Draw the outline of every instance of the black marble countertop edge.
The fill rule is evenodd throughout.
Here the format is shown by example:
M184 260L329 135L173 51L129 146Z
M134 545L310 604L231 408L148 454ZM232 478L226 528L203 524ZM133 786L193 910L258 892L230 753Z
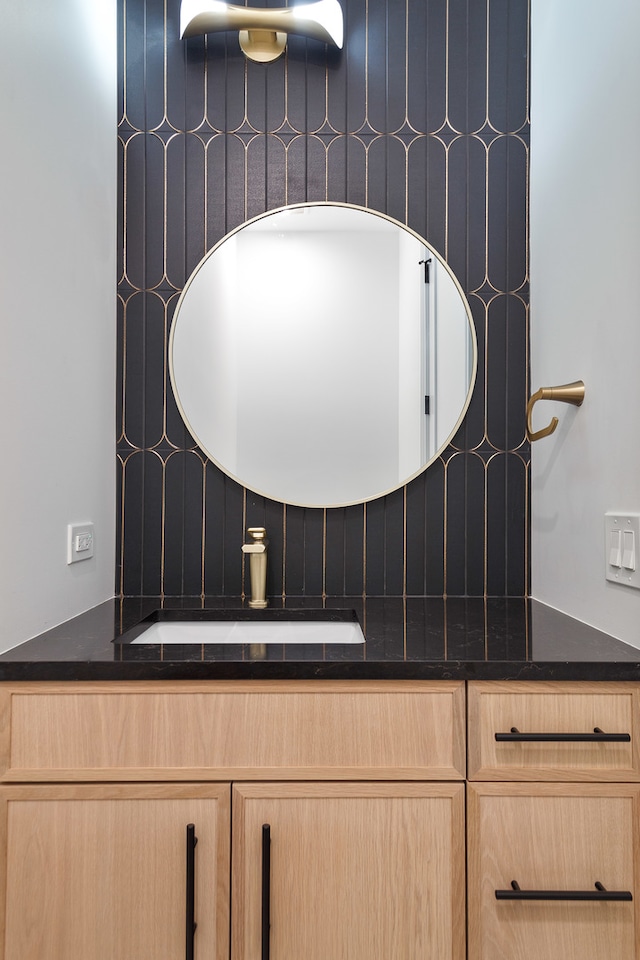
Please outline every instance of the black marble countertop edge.
M526 598L300 598L272 602L273 607L315 614L319 611L354 610L363 626L367 644L271 645L264 660L253 660L241 645L203 645L201 651L179 645L165 645L159 659L157 649L117 642L119 638L137 625L160 608L178 617L189 611L228 612L244 608L241 598L176 598L136 597L110 600L0 655L0 681L208 680L567 680L640 681L640 639L636 648L539 602Z
M292 680L405 680L409 681L426 680L596 681L640 681L640 662L565 661L529 662L503 661L432 661L426 662L404 661L376 661L355 663L302 661L254 662L151 661L129 662L64 661L56 662L15 661L0 664L0 681L24 682L41 681L117 681L189 680L193 681Z

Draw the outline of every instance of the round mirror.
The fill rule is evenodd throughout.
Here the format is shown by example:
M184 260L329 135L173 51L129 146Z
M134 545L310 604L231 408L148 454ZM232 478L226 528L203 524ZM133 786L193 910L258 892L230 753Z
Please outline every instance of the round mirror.
M434 460L455 434L469 403L477 366L476 340L470 310L459 283L440 255L413 231L385 215L342 203L309 203L274 210L247 222L223 238L202 260L189 279L179 299L170 336L169 355L171 381L181 415L198 445L222 470L247 488L275 500L302 506L335 507L371 500L406 484Z

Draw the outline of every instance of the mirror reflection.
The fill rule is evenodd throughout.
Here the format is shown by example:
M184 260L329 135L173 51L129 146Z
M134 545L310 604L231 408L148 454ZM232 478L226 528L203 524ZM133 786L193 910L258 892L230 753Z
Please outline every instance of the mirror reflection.
M454 275L439 254L413 231L382 214L345 204L319 203L284 207L250 221L230 233L207 254L190 277L179 300L171 332L169 352L172 385L182 417L198 445L223 471L251 490L275 500L304 506L333 507L371 500L403 485L423 470L449 442L466 412L475 378L477 356L475 336L468 304Z

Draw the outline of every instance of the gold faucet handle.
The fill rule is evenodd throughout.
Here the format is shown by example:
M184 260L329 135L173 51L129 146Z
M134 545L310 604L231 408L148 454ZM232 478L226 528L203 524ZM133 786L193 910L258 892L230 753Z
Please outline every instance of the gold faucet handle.
M247 528L247 532L251 539L250 543L242 545L242 552L246 554L254 554L265 553L267 548L268 542L266 539L266 528L262 527L253 527Z

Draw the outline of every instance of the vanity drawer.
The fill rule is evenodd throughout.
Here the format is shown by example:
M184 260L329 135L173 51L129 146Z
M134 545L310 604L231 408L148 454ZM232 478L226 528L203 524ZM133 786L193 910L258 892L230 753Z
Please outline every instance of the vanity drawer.
M456 682L294 682L152 682L1 684L2 734L0 746L1 776L5 782L48 780L257 779L401 779L414 780L463 779L465 774L464 724L465 684Z
M561 780L640 781L638 747L639 685L634 683L543 682L487 682L470 682L468 689L468 774L470 780Z
M640 904L637 857L640 817L640 785L633 784L519 783L470 784L467 795L469 960L636 960L640 955Z

